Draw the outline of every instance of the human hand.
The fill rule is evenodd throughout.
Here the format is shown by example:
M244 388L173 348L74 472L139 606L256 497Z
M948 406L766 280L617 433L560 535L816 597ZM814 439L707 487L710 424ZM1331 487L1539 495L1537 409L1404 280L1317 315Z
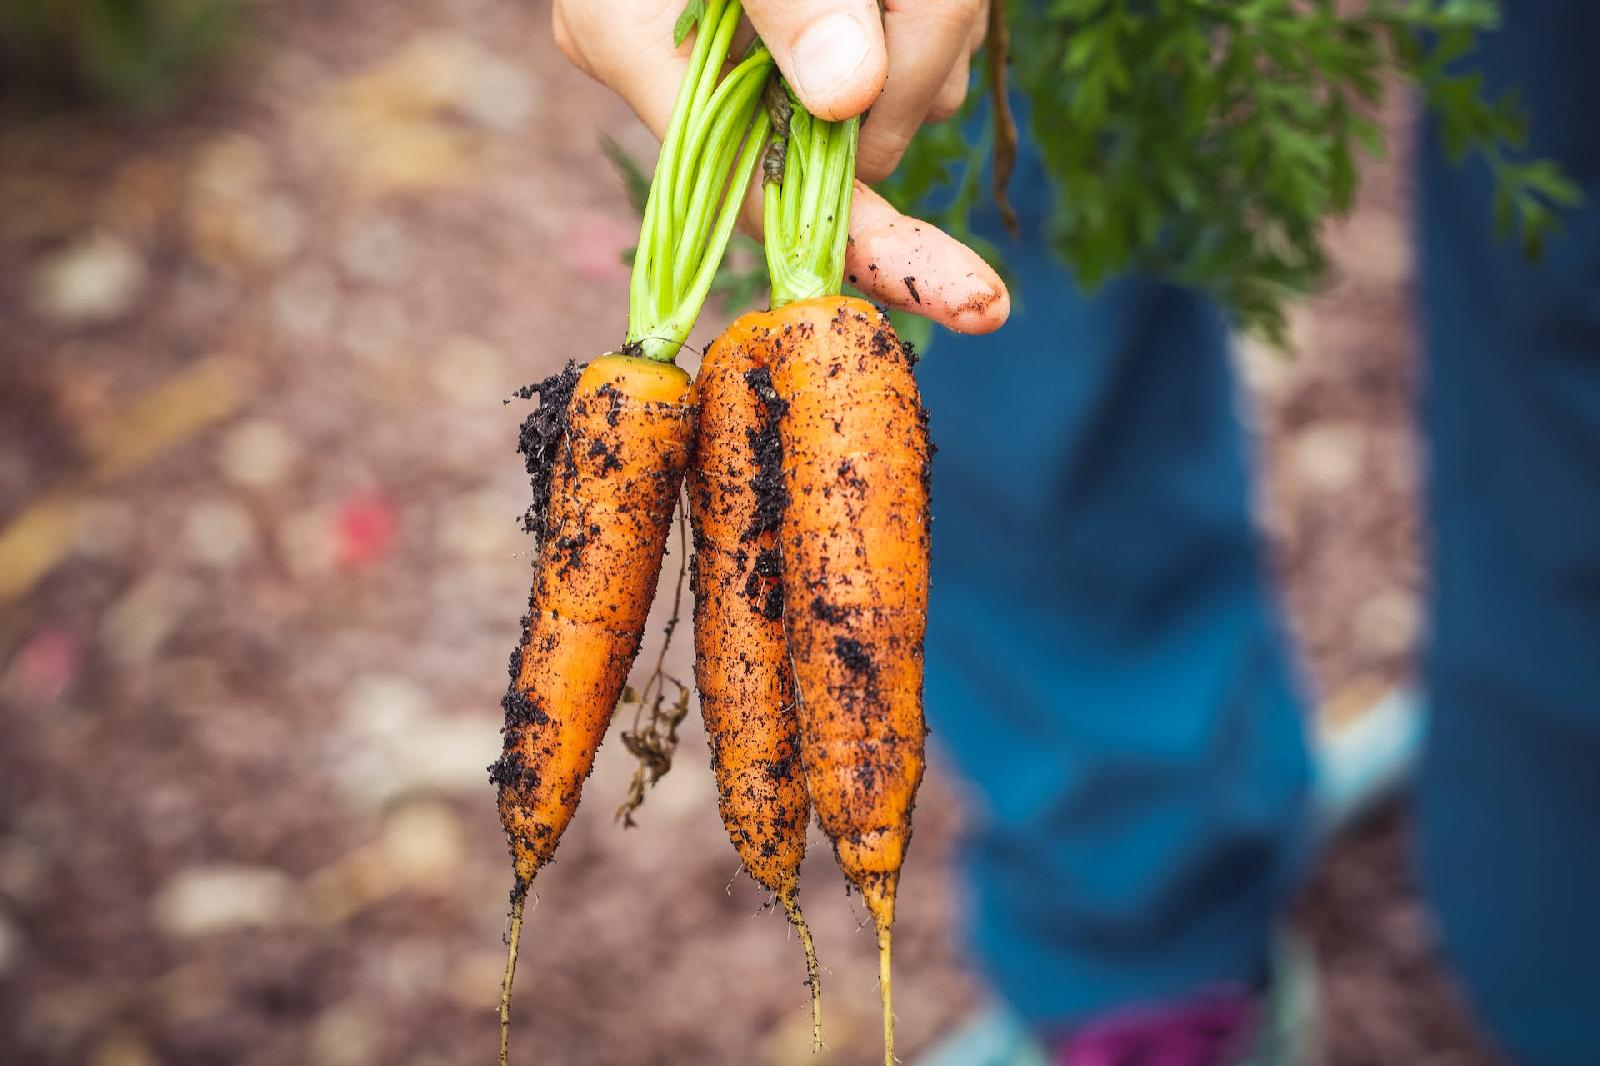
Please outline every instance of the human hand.
M858 173L868 181L888 175L920 123L953 115L965 95L968 54L982 38L983 0L889 0L880 21L876 0L746 0L746 13L800 99L813 113L836 121L873 107L858 148ZM928 223L905 216L858 181L851 217L845 275L863 292L884 304L929 318L960 332L987 333L1005 323L1010 299L1000 278L976 253ZM552 14L557 45L579 68L617 92L659 139L665 132L691 43L674 49L671 36L683 0L555 0ZM746 197L745 229L760 235L760 195Z

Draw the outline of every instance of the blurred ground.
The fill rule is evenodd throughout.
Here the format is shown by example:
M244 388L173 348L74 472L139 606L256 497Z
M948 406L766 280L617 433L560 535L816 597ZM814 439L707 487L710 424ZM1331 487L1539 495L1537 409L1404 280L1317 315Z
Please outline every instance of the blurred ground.
M514 526L527 490L511 446L525 406L501 400L565 359L602 352L619 338L634 223L595 141L597 124L648 158L654 147L621 107L562 63L549 42L543 7L500 0L415 0L378 6L281 0L259 7L260 42L204 101L156 123L66 118L0 130L0 991L0 1061L48 1064L432 1064L491 1061L508 871L483 766L495 755L504 664L527 593L526 543ZM678 768L651 797L635 832L611 824L630 761L611 741L531 918L521 972L519 1041L530 1060L558 1064L809 1062L799 949L737 868L716 818L701 735L691 725ZM1317 692L1353 699L1406 675L1418 627L1412 380L1401 191L1386 171L1337 238L1341 280L1297 321L1298 361L1246 352L1268 471L1263 506ZM1323 868L1299 911L1326 959L1333 1063L1457 1066L1483 1062L1433 966L1425 922L1407 890L1401 819L1391 816ZM905 1050L916 1050L977 1000L948 925L958 898L946 869L959 819L955 786L937 765L925 789L897 939L897 998ZM805 884L824 963L830 1062L871 1062L877 1036L872 942L819 846Z

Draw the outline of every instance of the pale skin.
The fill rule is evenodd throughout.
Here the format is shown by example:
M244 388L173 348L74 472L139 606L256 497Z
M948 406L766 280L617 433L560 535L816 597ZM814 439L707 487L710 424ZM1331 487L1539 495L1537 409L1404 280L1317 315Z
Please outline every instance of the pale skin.
M981 43L986 23L986 0L886 0L881 9L877 0L745 0L746 17L771 51L780 70L810 112L834 121L872 110L862 127L845 275L874 301L924 316L962 333L988 333L1002 326L1010 311L1009 295L999 276L973 251L928 223L901 214L864 184L889 175L920 125L953 116L966 96L969 54ZM575 65L619 94L659 139L665 131L691 42L674 49L671 34L684 0L554 0L553 21L556 43ZM760 196L747 197L744 225L748 232L760 235Z

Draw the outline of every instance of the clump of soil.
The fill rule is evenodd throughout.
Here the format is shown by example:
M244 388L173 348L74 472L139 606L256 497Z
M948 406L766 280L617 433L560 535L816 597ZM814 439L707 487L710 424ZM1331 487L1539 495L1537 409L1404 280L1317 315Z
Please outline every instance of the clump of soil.
M524 421L520 429L517 451L524 456L525 467L530 477L531 501L521 520L525 532L538 534L542 531L549 501L550 487L555 464L568 423L568 408L582 369L570 359L561 371L518 390L514 396L524 399L538 397L539 405Z
M778 530L787 501L782 472L782 449L778 427L787 406L777 395L772 384L770 371L764 367L756 367L746 372L745 379L764 406L766 418L761 428L748 431L748 439L757 461L757 472L751 484L757 500L757 509L750 525L743 535L743 539L752 539L764 533Z

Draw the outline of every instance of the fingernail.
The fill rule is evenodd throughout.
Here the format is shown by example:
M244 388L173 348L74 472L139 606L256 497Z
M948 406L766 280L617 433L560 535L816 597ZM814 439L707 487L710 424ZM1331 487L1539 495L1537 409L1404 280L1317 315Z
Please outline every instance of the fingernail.
M813 106L825 106L831 103L831 96L858 71L867 58L870 46L864 29L858 21L849 14L837 13L817 22L800 37L793 50L793 68L800 92Z

